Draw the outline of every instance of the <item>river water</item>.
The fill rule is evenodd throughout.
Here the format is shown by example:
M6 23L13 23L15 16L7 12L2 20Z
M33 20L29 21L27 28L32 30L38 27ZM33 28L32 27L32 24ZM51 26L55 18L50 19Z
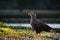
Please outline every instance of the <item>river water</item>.
M26 27L30 27L32 26L28 23L8 23L5 25L10 26L21 26ZM60 24L46 24L53 28L60 28Z

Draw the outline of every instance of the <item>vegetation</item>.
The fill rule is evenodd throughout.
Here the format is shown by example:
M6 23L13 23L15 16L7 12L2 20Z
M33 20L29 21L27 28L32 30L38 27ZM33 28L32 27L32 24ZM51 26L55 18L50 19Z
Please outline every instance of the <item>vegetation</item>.
M0 22L0 36L2 40L4 37L5 40L9 40L9 39L14 40L15 39L16 40L20 39L18 40L22 39L25 40L29 39L27 40L37 40L35 39L40 40L44 40L46 36L47 37L58 37L59 35L59 33L53 32L46 32L42 31L41 33L37 34L33 31L31 30L33 29L27 29L29 28L23 29L16 29L18 30L11 28L8 27L4 24L6 23ZM7 37L8 39L6 39ZM4 25L6 26L3 26ZM11 38L12 38L13 39L11 39Z

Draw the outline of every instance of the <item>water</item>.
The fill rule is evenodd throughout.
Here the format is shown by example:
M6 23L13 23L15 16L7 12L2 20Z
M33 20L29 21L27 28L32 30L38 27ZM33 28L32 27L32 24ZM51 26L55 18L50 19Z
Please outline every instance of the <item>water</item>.
M31 27L31 25L27 23L8 23L5 25L10 26L20 26L27 27ZM60 28L60 24L46 24L53 28Z

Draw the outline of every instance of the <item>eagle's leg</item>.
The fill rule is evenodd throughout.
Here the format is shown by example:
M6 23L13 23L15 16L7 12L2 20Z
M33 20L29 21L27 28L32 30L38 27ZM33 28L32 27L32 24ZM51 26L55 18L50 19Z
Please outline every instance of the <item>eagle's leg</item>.
M39 33L43 31L39 30L36 30L35 29L36 33Z

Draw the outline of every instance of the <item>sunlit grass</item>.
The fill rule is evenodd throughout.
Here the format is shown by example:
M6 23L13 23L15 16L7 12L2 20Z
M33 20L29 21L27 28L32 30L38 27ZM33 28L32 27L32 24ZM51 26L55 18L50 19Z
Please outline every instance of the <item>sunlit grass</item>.
M10 28L0 28L0 34L7 35L12 35L17 34L18 36L18 33L14 30Z
M0 23L0 37L3 37L1 36L6 37L6 36L9 37L7 36L14 38L14 37L20 39L23 37L28 37L32 39L30 40L37 40L35 39L39 40L38 39L40 40L44 38L45 37L58 37L59 35L59 33L54 32L56 31L47 32L43 31L40 33L36 34L36 32L31 29L26 28L28 29L15 29L7 27L6 26L6 25L2 27L2 24L4 23Z
M21 29L17 30L9 28L2 28L1 26L0 31L0 37L2 37L3 36L6 40L6 37L11 37L9 38L13 37L12 38L22 39L20 38L25 39L26 39L26 36L28 40L29 39L31 38L31 40L38 40L36 39L41 40L43 39L44 40L44 37L55 37L59 36L59 33L57 36L57 33L55 32L46 32L44 31L40 33L36 34L37 33L31 30ZM12 40L13 40L14 39L12 39Z
M46 32L44 31L38 34L37 34L31 30L21 29L22 30L17 30L9 28L5 28L1 27L0 30L0 36L1 34L8 35L21 35L22 36L29 35L36 36L34 35L43 36L49 36L54 35L56 33L54 32ZM51 34L52 35L50 35L50 34Z

